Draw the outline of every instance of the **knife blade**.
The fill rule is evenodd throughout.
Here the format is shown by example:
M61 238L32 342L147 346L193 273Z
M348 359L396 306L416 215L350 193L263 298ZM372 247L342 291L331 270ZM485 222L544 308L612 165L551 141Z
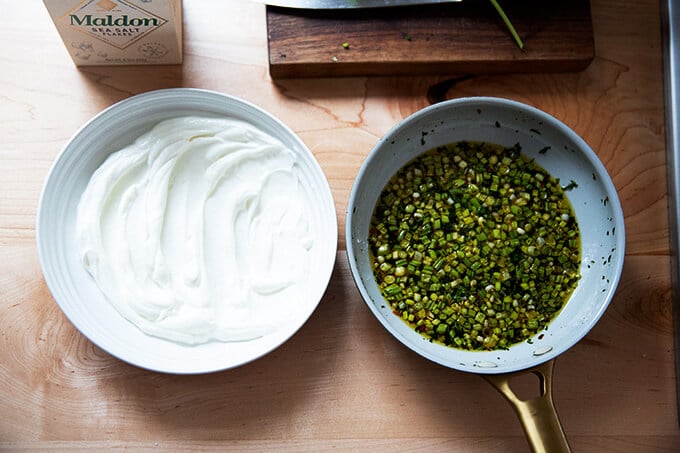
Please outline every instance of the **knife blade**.
M272 6L300 9L344 9L375 8L415 5L451 3L461 2L463 0L254 0L257 2Z

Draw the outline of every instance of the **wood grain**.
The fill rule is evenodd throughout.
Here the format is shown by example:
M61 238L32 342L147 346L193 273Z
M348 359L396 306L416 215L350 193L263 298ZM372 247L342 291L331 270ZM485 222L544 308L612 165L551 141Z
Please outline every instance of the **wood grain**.
M309 10L267 7L267 21L270 74L274 77L307 77L361 75L407 75L473 73L542 72L580 71L589 65L594 56L593 35L589 0L570 0L549 2L530 0L504 2L504 8L521 37L529 43L523 49L519 48L489 1L468 0L461 3L411 6L387 9Z
M618 188L626 220L627 246L624 273L612 304L589 335L555 361L555 403L574 452L680 452L673 357L659 4L655 1L592 1L595 59L583 72L539 73L509 75L324 78L273 80L269 74L265 7L249 1L185 0L185 64L180 67L74 68L40 2L0 1L6 19L0 23L0 41L7 44L0 56L0 273L0 450L118 450L267 451L408 451L525 452L528 448L512 409L478 376L445 369L409 352L384 331L366 308L352 281L345 256L344 213L354 176L375 142L400 119L429 104L430 99L482 95L502 96L535 105L568 124L594 148ZM339 249L330 287L313 316L289 342L260 360L234 370L200 376L171 376L143 371L113 358L83 337L61 313L42 277L35 245L35 214L42 184L54 158L76 129L104 107L133 94L173 86L202 87L238 96L266 108L296 131L312 151L328 177L338 213Z

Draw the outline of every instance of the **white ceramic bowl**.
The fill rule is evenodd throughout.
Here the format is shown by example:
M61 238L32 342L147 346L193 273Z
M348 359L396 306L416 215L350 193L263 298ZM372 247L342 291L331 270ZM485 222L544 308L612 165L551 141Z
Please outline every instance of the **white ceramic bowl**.
M602 316L613 296L620 277L625 253L625 233L623 215L615 188L606 170L592 149L573 131L555 118L533 107L507 99L476 97L452 100L428 107L405 119L386 134L377 144L361 167L350 195L346 218L347 253L352 274L366 304L383 326L405 345L426 358L448 367L476 373L502 373L522 370L552 359L578 342ZM544 332L533 339L499 351L465 351L431 343L392 313L389 303L385 302L374 279L370 263L367 240L373 208L384 186L398 169L421 153L435 147L463 140L488 142L508 146L519 143L523 152L565 185L573 179L579 186L566 193L571 202L580 226L582 246L581 280L565 306Z
M337 219L333 200L326 178L311 152L295 134L280 121L261 109L247 102L224 94L205 90L181 88L155 91L128 98L104 110L82 127L68 142L52 166L43 188L38 208L36 235L40 262L48 287L63 312L78 329L94 343L114 356L139 367L162 372L188 374L211 372L239 366L262 356L278 347L299 330L316 308L327 287L336 257L337 245ZM309 297L301 317L286 327L252 341L222 343L215 342L194 346L183 345L146 335L120 315L108 302L80 261L77 252L75 229L78 202L93 173L109 154L122 148L163 120L188 115L230 117L248 122L278 139L296 153L302 187L309 196L313 215L310 227L319 239L313 248L312 269L309 279Z

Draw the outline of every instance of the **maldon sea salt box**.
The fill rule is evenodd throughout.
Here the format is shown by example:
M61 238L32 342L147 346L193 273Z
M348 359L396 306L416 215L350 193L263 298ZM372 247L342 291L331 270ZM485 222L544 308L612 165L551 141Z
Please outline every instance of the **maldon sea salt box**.
M43 0L46 7L61 37L76 66L122 65L182 64L182 0Z

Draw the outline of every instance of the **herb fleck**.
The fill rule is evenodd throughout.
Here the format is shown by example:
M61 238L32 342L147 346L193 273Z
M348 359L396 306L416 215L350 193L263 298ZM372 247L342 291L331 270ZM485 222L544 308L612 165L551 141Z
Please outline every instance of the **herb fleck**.
M570 183L562 188L565 191L570 191L578 187L578 183L576 181L572 180L570 180Z

